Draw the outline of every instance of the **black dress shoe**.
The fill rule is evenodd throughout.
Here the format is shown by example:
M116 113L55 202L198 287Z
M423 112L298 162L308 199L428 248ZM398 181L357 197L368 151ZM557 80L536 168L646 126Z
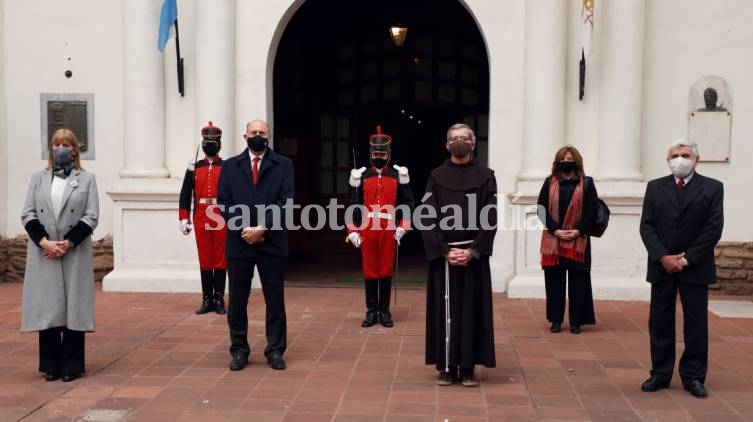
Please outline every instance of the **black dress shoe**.
M579 334L581 333L581 329L580 326L576 325L571 325L570 330L571 333L575 334Z
M550 332L555 333L559 333L561 330L561 322L552 322L550 329Z
M698 380L693 380L684 386L685 390L689 391L691 395L697 398L706 398L708 395L707 391L702 383Z
M79 374L63 374L62 377L62 381L65 382L70 382L78 378L79 378Z
M210 296L203 296L202 302L199 308L195 310L195 314L200 315L205 314L213 310L213 306L212 299Z
M641 390L645 392L653 392L669 387L669 382L655 376L651 376L648 380L644 381L641 386Z
M212 306L214 310L217 314L223 315L227 313L226 307L225 306L224 299L223 295L219 293L215 293L214 298L213 296Z
M248 360L248 357L238 355L240 356L233 356L229 365L229 369L232 371L236 371L243 370L247 364Z
M60 379L60 375L57 373L51 372L47 372L44 375L44 379L45 377L46 381L54 381Z
M271 368L277 370L285 370L286 368L286 364L283 358L280 354L274 353L276 354L272 354L267 357L267 361Z
M366 316L362 323L362 327L364 327L364 328L373 326L377 321L378 323L378 315L377 311L373 310L368 310L366 314Z
M389 310L379 311L379 319L383 327L393 327L394 325L391 314Z

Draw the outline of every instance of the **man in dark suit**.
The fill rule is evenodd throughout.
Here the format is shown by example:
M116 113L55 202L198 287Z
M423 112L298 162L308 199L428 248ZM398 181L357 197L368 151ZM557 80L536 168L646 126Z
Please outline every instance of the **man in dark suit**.
M651 376L641 386L643 391L649 392L668 387L674 371L675 351L675 307L678 290L684 316L684 350L679 363L679 372L684 388L695 397L706 398L707 392L704 386L708 363L708 322L707 318L708 286L717 280L713 249L721 237L723 225L723 183L694 172L700 156L696 144L680 139L671 145L667 159L672 174L649 182L646 189L639 233L648 252L647 281L651 283L651 296L649 326L652 365Z
M266 308L266 330L267 346L264 353L268 363L273 369L283 370L286 366L283 356L286 349L286 318L284 302L284 275L288 249L288 233L283 224L284 206L288 200L292 201L294 189L294 178L292 161L276 153L268 147L270 132L268 124L260 119L247 123L245 137L249 148L226 161L218 183L218 202L222 208L227 228L226 254L228 262L229 296L228 321L231 344L230 351L232 359L228 367L232 370L242 370L247 364L250 348L247 337L248 327L247 308L254 268L258 267Z

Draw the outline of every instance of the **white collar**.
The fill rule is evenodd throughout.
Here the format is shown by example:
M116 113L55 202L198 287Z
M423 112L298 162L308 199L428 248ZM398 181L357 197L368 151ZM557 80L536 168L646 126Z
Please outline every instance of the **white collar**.
M691 180L694 174L694 172L690 172L692 173L690 174L684 178L683 177L684 183L684 185L687 185ZM674 175L674 179L676 184L679 183L680 180L681 179L675 176Z
M262 154L258 155L258 156L252 153L250 149L249 148L248 153L252 163L255 158L257 158L259 159L258 164L260 165L263 160L263 159L266 154L266 148L265 150Z

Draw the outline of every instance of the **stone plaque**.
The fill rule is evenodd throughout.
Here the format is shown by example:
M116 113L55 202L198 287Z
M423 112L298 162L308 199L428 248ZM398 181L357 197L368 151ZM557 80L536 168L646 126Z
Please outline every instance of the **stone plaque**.
M698 145L701 161L729 162L730 158L731 113L727 111L698 111L690 113L689 120L689 134L688 139Z
M40 95L42 136L41 143L42 159L47 160L47 147L55 131L61 128L65 128L74 132L78 140L82 159L94 160L94 123L93 118L94 98L93 94L56 94L44 93Z

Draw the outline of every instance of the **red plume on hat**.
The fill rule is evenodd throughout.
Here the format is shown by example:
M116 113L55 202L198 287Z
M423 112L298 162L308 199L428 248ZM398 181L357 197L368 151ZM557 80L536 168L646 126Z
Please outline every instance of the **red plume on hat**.
M370 152L390 152L390 146L392 139L390 135L382 133L382 128L378 125L376 128L376 134L371 135L369 139Z
M222 132L221 128L214 126L212 121L209 121L207 126L203 127L201 131L202 138L205 140L208 140L220 142L221 138Z

